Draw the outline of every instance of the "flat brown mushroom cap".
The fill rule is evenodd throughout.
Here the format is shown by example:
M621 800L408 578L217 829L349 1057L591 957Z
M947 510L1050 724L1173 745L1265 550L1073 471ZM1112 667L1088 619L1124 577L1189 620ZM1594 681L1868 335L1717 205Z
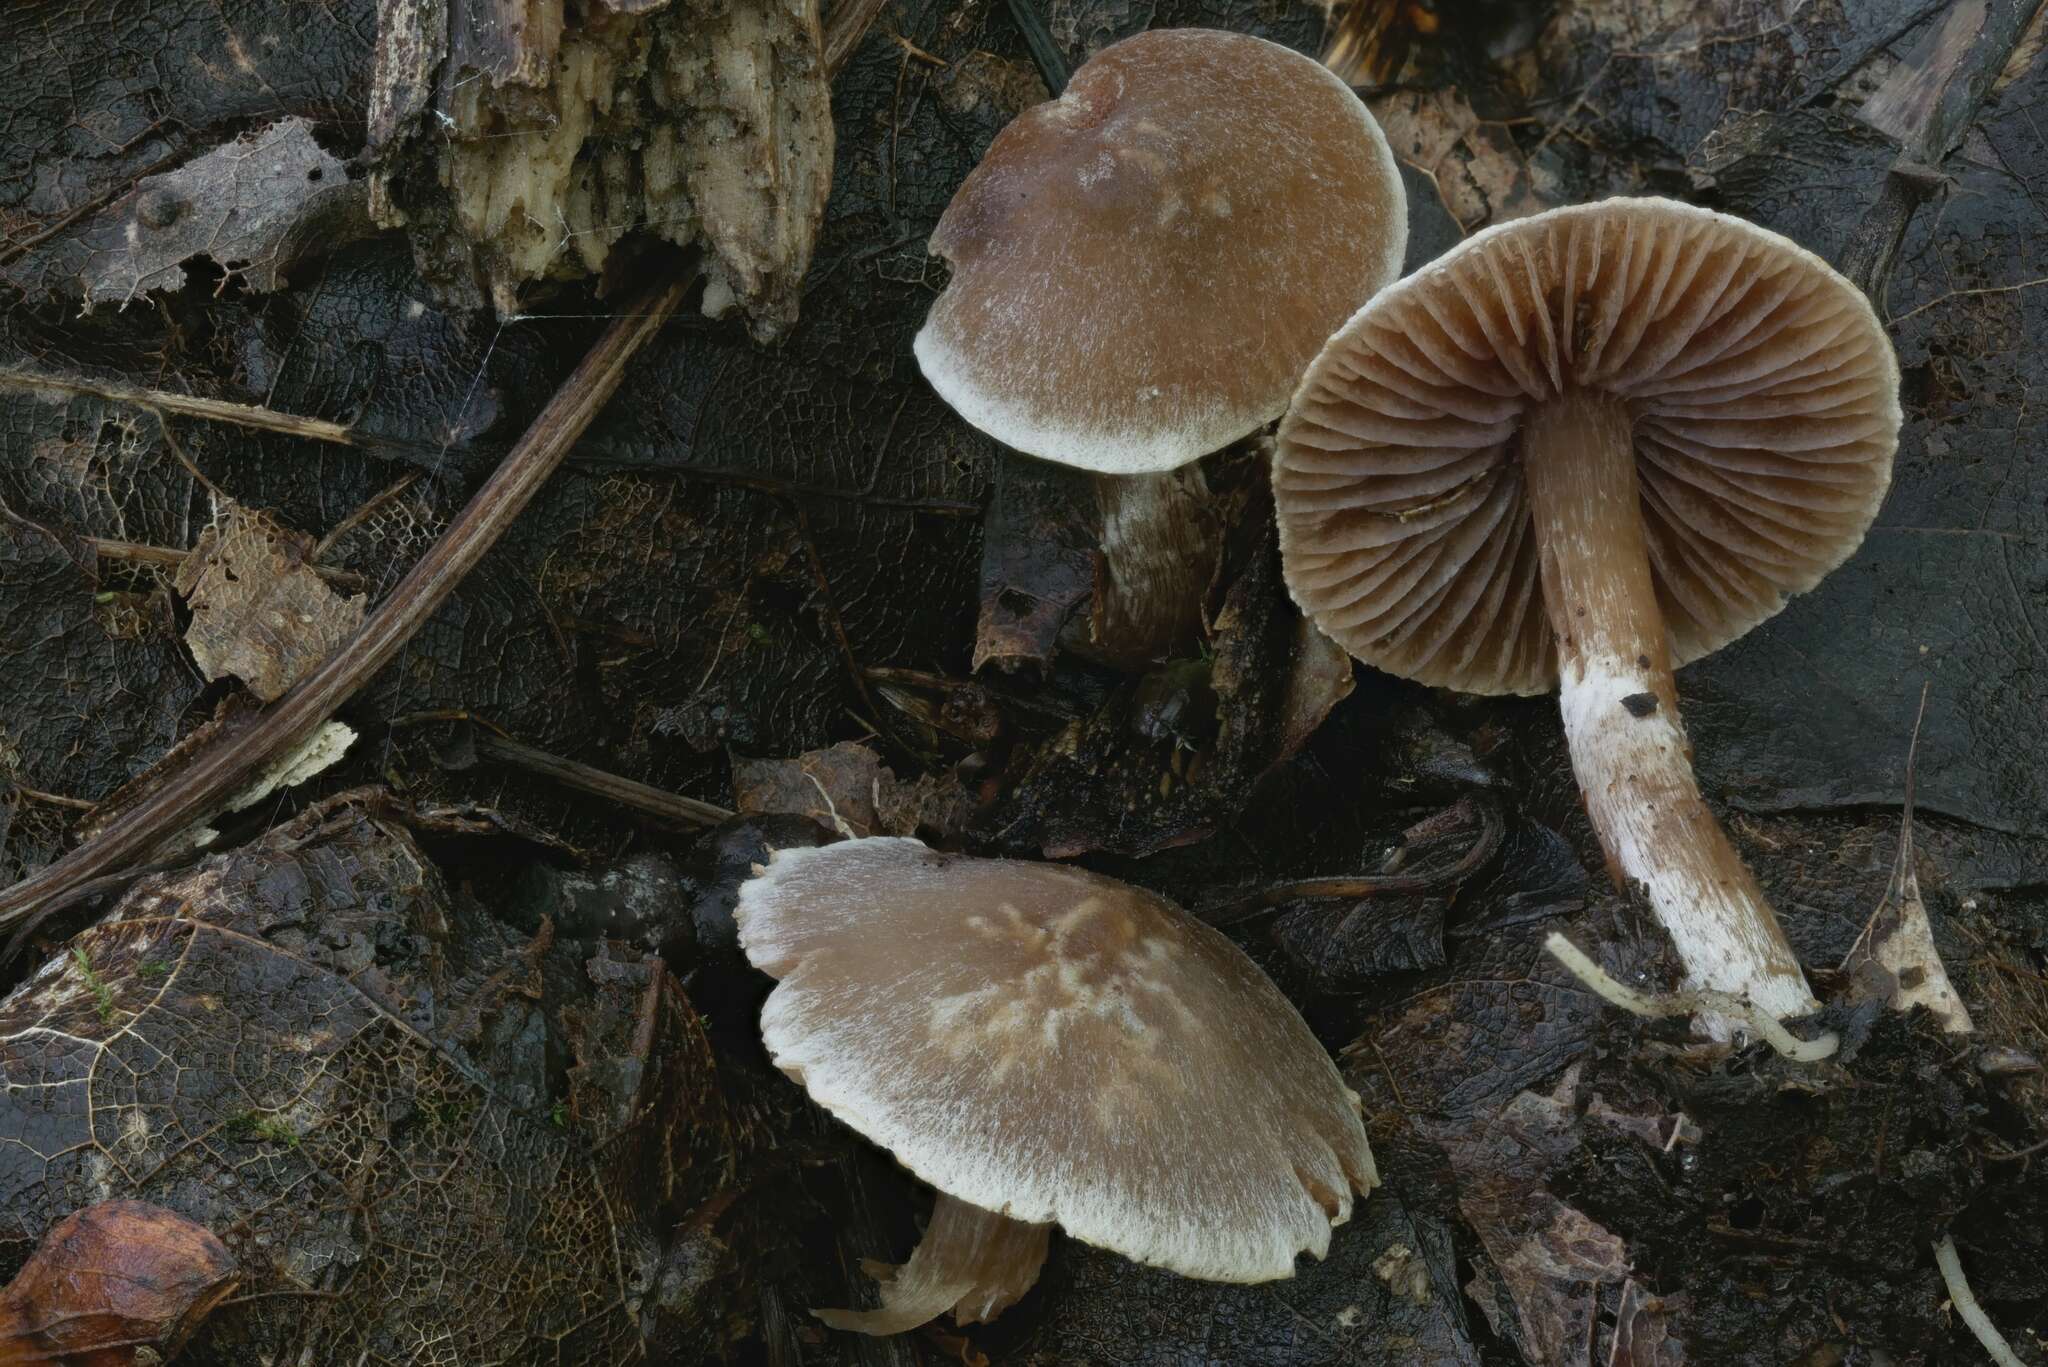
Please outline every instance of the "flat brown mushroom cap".
M774 1060L830 1111L943 1192L1025 1222L1057 1222L1075 1237L1187 1275L1241 1283L1289 1276L1299 1252L1325 1253L1333 1224L1349 1217L1353 1192L1377 1183L1356 1100L1300 1016L1248 957L1220 933L1144 890L1064 866L941 855L914 840L877 837L778 853L765 873L743 885L736 913L743 945L753 964L781 980L762 1012L762 1033Z
M1652 571L1677 666L1709 653L1779 611L1788 595L1808 590L1858 547L1885 494L1901 421L1896 357L1867 299L1823 261L1784 238L1740 220L1664 199L1630 199L1561 209L1489 228L1375 298L1332 338L1305 377L1279 433L1273 481L1290 591L1322 629L1367 663L1426 683L1476 693L1540 693L1555 687L1558 667L1521 475L1518 427L1531 408L1573 387L1622 399L1633 413L1640 495Z
M942 216L929 247L952 264L952 278L915 341L916 356L932 385L966 419L1013 449L1113 475L1170 469L1221 447L1279 415L1309 359L1347 315L1399 273L1406 244L1406 196L1386 140L1358 97L1317 61L1262 39L1204 29L1150 31L1108 46L1075 72L1063 96L1025 111L999 134Z

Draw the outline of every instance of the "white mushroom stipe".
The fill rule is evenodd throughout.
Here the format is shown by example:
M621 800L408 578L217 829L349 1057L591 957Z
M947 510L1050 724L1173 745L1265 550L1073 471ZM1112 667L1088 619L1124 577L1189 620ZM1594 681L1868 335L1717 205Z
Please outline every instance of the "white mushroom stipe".
M1672 833L1682 814L1698 814L1711 823L1694 777L1687 738L1675 712L1658 704L1658 681L1631 661L1610 658L1570 662L1561 671L1560 696L1564 732L1588 815L1605 849L1626 880L1639 884L1687 969L1688 981L1700 989L1749 999L1758 1010L1778 1018L1807 1014L1817 1006L1773 916L1755 914L1763 895L1723 837L1711 847L1719 860L1674 857Z
M1035 1246L1017 1227L1059 1224L1074 1237L1186 1275L1242 1283L1290 1276L1301 1252L1322 1255L1359 1194L1378 1184L1356 1099L1291 1004L1224 935L1145 891L1067 866L940 855L912 839L878 837L775 853L765 874L742 885L736 912L742 946L755 966L781 980L762 1011L762 1033L773 1060L819 1103L943 1193L925 1241L884 1291L883 1325L964 1305L992 1314L1030 1285L1012 1276Z
M1791 1034L1778 1020L1758 1010L1746 1000L1721 992L1691 990L1659 995L1643 993L1617 981L1559 931L1545 939L1545 949L1590 990L1619 1009L1650 1019L1704 1012L1720 1015L1747 1027L1779 1054L1796 1062L1817 1062L1833 1055L1839 1049L1839 1036L1828 1031L1807 1042Z

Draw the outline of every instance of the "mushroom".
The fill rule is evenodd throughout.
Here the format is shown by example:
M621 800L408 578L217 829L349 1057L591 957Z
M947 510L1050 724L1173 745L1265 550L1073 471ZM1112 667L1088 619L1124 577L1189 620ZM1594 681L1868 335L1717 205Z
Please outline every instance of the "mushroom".
M817 1311L831 1325L878 1335L904 1331L951 1309L961 1324L994 1318L1034 1285L1055 1223L1080 1240L1192 1277L1244 1283L1289 1277L1299 1252L1325 1253L1333 1228L1378 1181L1354 1095L1289 1001L1229 939L1155 894L1067 866L943 855L910 838L876 837L781 851L741 890L736 911L741 942L752 963L779 981L762 1012L762 1035L776 1064L823 1106L939 1190L931 1221L907 1265L881 1272L883 1309Z
M1108 582L1099 589L1097 644L1131 662L1170 648L1196 624L1218 539L1198 524L1202 481L1170 473L1279 417L1304 367L1334 327L1400 272L1407 234L1405 191L1387 141L1357 95L1317 61L1260 38L1205 29L1149 31L1106 47L1075 72L1061 97L1023 112L997 136L940 218L929 245L953 270L914 343L919 365L937 392L971 424L1017 451L1095 473Z
M1583 800L1617 882L1640 881L1696 987L1741 996L1776 1018L1808 1012L1815 1002L1769 903L1699 795L1672 674L1769 617L1856 550L1885 493L1901 420L1896 359L1869 302L1848 281L1790 240L1728 216L1660 199L1621 199L1545 213L1489 228L1375 298L1331 339L1309 370L1279 431L1273 479L1286 575L1293 595L1320 627L1368 664L1433 685L1479 694L1560 691L1565 733Z

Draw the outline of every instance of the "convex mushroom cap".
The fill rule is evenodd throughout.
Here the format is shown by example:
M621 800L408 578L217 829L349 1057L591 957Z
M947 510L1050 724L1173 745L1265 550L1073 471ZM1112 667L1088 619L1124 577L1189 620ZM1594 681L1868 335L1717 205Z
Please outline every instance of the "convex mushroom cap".
M1375 121L1351 89L1313 59L1258 38L1206 29L1148 31L1105 48L1076 71L1061 97L1024 112L998 135L940 219L929 248L952 263L952 277L914 343L922 369L937 391L972 424L1021 452L1111 475L1165 471L1216 450L1281 414L1306 362L1350 312L1399 273L1407 237L1406 198L1393 156Z
M1273 481L1285 573L1293 595L1325 632L1367 663L1432 684L1481 693L1532 693L1557 685L1576 778L1617 882L1641 882L1695 986L1736 996L1775 1017L1802 1014L1815 1003L1775 915L1698 792L1671 671L1749 630L1845 559L1859 544L1885 493L1901 421L1896 359L1866 298L1818 258L1782 237L1733 218L1661 199L1625 199L1555 211L1490 228L1376 297L1332 338L1308 371L1278 434Z
M959 1305L961 1314L991 1317L1032 1285L1051 1223L1080 1239L1189 1276L1242 1283L1290 1276L1299 1253L1322 1255L1353 1199L1378 1181L1354 1096L1292 1005L1229 939L1150 892L1065 866L942 855L911 839L877 837L777 853L763 874L742 886L735 917L750 961L780 981L763 1010L762 1033L774 1061L838 1118L883 1147L942 1194L926 1242L883 1294L890 1309L868 1316L831 1312L832 1322L886 1333ZM985 1224L983 1246L1001 1238L995 1226L1038 1227L998 1294L974 1294L975 1279L923 1266L948 1219L968 1211Z

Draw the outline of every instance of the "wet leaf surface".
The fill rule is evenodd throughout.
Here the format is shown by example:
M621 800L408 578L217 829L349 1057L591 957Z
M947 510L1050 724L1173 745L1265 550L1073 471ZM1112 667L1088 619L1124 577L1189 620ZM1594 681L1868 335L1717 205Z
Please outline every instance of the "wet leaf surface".
M171 627L168 600L158 595L100 590L79 563L78 549L41 528L0 517L0 663L10 682L0 701L0 766L13 781L56 795L94 799L104 796L175 739L185 707L197 696L201 683L179 652Z

